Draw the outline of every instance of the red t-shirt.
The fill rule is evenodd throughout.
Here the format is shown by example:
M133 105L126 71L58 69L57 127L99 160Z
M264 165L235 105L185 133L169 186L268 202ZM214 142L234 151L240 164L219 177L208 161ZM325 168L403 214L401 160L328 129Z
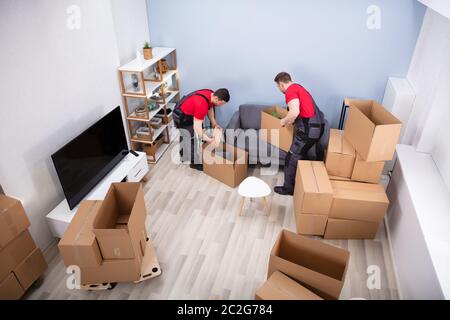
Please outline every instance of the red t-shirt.
M313 99L309 92L305 88L300 85L296 84L292 84L285 92L286 104L290 102L295 99L299 99L300 103L300 111L299 118L311 118L315 116L315 112Z
M203 121L208 113L209 109L213 106L211 102L211 95L213 91L207 90L200 90L195 92L198 94L201 94L207 98L208 104L203 97L198 95L194 95L186 99L181 106L181 109L184 114L192 116L196 119Z

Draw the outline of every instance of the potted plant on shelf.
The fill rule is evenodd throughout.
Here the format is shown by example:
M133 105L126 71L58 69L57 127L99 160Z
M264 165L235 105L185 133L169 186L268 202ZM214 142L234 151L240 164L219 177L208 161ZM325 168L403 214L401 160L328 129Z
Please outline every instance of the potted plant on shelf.
M143 49L144 59L147 60L151 60L153 58L152 49L150 46L149 42L145 42L144 45Z

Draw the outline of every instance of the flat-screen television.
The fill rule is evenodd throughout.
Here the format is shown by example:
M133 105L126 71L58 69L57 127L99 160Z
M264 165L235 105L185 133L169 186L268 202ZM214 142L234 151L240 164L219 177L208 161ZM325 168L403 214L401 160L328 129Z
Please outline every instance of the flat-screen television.
M128 153L128 147L122 119L120 107L117 107L104 117L51 156L59 179L71 210L76 207L91 190L123 159Z

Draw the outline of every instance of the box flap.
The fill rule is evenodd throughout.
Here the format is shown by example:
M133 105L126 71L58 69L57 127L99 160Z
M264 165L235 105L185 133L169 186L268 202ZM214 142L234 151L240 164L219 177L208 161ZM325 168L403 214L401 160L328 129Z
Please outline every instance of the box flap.
M257 298L264 300L323 300L323 299L292 279L280 272L276 270L264 285L258 290L256 294Z
M326 169L322 162L304 161L299 161L299 169L301 173L302 178L303 190L306 193L327 193L331 194L333 193Z

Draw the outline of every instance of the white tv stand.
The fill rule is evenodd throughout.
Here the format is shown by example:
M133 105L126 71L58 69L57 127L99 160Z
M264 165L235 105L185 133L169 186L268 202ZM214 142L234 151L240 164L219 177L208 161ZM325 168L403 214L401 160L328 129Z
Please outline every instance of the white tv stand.
M137 152L139 156L137 157L130 153L104 178L89 193L83 200L103 200L105 197L112 183L119 183L123 181L132 182L140 182L146 176L149 171L146 154L142 152ZM69 225L79 206L76 207L72 210L70 210L67 200L65 199L53 210L46 216L49 227L53 235L58 238L61 238Z

